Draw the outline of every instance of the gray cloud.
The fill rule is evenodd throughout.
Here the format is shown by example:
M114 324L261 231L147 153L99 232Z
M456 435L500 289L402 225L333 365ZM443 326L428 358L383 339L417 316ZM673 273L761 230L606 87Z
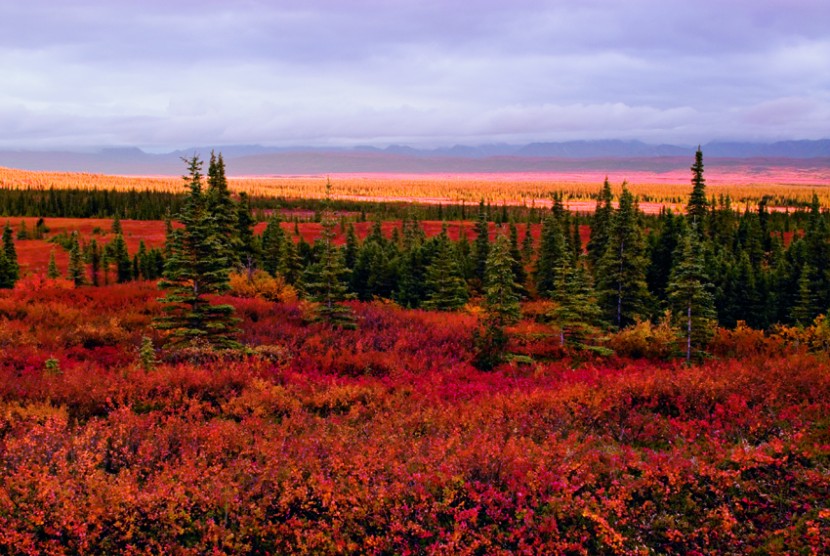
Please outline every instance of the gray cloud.
M830 123L830 40L830 4L823 0L738 0L733 2L664 0L481 1L470 2L379 0L290 2L191 0L105 2L89 0L61 3L35 0L0 4L0 61L5 73L0 95L0 146L136 145L157 148L223 143L308 144L354 144L399 142L423 144L620 137L698 143L716 139L823 138Z

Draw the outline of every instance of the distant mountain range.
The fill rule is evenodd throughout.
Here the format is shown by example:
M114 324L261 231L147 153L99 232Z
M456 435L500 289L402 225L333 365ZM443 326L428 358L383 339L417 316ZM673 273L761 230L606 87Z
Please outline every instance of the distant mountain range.
M429 173L544 172L591 170L620 170L666 172L689 167L697 146L651 145L638 141L598 140L514 145L501 144L420 149L406 146L337 148L239 146L216 146L215 151L223 153L230 175L271 175L343 173ZM212 148L197 147L161 154L148 153L136 148L109 148L76 152L70 151L0 150L0 166L31 170L65 171L131 175L179 175L185 170L181 158L197 153L206 158ZM713 142L702 146L705 161L721 166L744 165L757 158L757 164L830 168L830 139L764 143L734 142Z

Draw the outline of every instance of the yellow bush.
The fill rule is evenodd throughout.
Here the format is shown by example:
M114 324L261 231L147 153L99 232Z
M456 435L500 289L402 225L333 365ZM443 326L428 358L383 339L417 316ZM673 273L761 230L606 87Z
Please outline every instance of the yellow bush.
M259 297L270 301L285 302L295 301L297 297L296 291L291 285L287 284L282 276L273 277L263 270L255 270L251 275L246 272L234 272L230 274L229 279L230 290L233 295L250 298Z
M671 314L668 310L656 325L648 321L639 321L611 336L608 346L620 355L638 358L642 357L652 359L668 359L678 352L678 330L671 323Z

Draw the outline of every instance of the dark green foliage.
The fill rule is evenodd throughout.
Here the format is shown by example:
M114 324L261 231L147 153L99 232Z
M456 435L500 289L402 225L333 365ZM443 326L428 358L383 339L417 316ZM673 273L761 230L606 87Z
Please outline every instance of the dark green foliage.
M663 214L662 221L662 229L649 234L649 256L650 262L647 274L647 280L649 288L653 295L659 299L664 299L672 268L676 249L680 238L684 234L685 224L684 218L675 216L670 209Z
M483 199L480 203L475 226L476 237L473 245L472 254L472 280L473 286L476 291L481 291L486 280L486 268L490 245L489 238L489 225Z
M606 178L598 197L596 208L591 224L591 232L589 241L587 246L588 260L592 268L596 268L600 258L602 257L606 250L614 211L612 203L613 197L609 180Z
M235 208L235 226L232 232L230 244L232 249L235 245L239 252L235 258L235 260L250 272L253 268L258 255L258 251L253 232L255 221L252 214L250 200L246 192L242 192L238 203ZM229 260L233 261L235 257L230 257Z
M316 319L341 328L351 329L356 328L355 319L350 309L341 302L353 296L348 292L347 281L349 271L344 264L341 250L334 244L336 220L332 211L326 209L321 214L321 221L323 225L323 232L319 244L319 260L307 267L303 279L303 283L305 291L311 300L317 302ZM327 183L327 198L330 198L331 183Z
M207 179L207 189L204 201L206 211L211 217L217 244L221 252L220 256L226 259L230 265L248 263L247 257L249 253L245 250L251 246L246 246L242 244L240 231L244 225L239 219L236 206L229 191L225 172L225 165L221 152L218 156L212 151L210 156Z
M61 276L56 263L54 251L51 251L49 260L47 268L47 278L53 279L60 278Z
M69 264L67 278L73 281L76 286L80 286L87 283L86 272L86 268L83 259L82 251L79 242L77 232L73 232L70 237L69 252Z
M286 239L285 234L281 226L281 220L278 214L274 213L268 221L267 225L261 236L260 267L272 276L276 276L283 262L283 257L286 241L291 241Z
M212 305L206 296L224 291L227 287L230 264L226 255L227 249L202 189L201 162L197 156L187 159L188 173L184 178L189 194L178 218L184 228L173 229L168 238L169 257L165 259L164 276L159 286L167 290L167 295L160 300L164 305L165 315L156 321L157 328L171 331L170 344L177 346L195 343L206 343L215 348L231 348L239 346L233 338L236 331L232 305Z
M510 253L510 242L506 236L500 234L491 248L487 261L484 306L484 317L482 330L478 331L474 340L476 351L473 363L479 368L486 370L491 369L504 361L508 340L505 327L518 321L520 317L518 286L514 280L513 269L514 261Z
M711 337L714 330L716 315L714 304L714 297L711 292L712 285L705 267L703 248L698 238L696 226L692 224L692 228L684 233L677 247L670 278L666 291L669 304L676 322L683 328L686 341L686 361L691 359L693 346L701 350Z
M20 276L20 270L13 237L13 230L7 221L2 236L2 252L0 252L0 288L13 288Z
M116 264L116 278L118 283L124 283L133 279L132 264L127 248L126 242L121 233L117 233L111 244L107 244L108 252L108 259Z
M425 309L446 310L453 310L463 307L469 299L469 292L458 263L457 252L444 231L438 238L435 253L427 269L425 278L427 294L427 299L422 305Z
M699 146L695 155L695 162L691 168L692 174L692 182L693 188L687 206L687 216L690 222L696 226L699 234L705 235L705 226L708 221L707 217L709 209L705 191L705 186L703 156Z
M555 213L551 213L545 219L542 226L541 241L535 268L535 278L537 294L541 297L553 298L557 284L558 274L561 268L568 266L572 253L568 246L568 241L561 224Z
M527 274L523 263L523 259L518 240L518 229L514 222L510 222L509 230L510 252L510 256L512 260L512 265L511 269L514 282L517 286L517 292L523 297L527 297L527 290L525 286L527 279Z
M586 268L587 261L583 258L574 266L563 270L560 274L555 299L557 303L550 316L560 328L560 343L574 348L581 349L585 347L589 337L595 334L602 321L602 311L597 303L596 294L592 286L589 274Z
M648 262L645 256L645 248L636 198L624 187L619 202L619 208L613 214L605 252L597 264L596 277L598 299L607 319L619 328L632 324L638 318L646 318L650 313L651 300L646 281L646 271Z

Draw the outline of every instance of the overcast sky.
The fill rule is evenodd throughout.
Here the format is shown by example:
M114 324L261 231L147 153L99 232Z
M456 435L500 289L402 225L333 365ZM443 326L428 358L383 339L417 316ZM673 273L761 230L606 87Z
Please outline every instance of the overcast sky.
M424 146L616 138L694 144L717 140L817 139L830 136L830 0L301 0L295 1L221 0L0 0L0 147L133 146L159 150L200 145L373 145L404 144Z

